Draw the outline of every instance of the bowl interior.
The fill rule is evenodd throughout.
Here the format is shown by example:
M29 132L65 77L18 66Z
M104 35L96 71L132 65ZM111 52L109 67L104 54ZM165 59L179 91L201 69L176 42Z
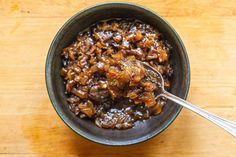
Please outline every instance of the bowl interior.
M65 89L63 82L63 80L60 75L60 70L62 66L60 54L61 54L62 50L75 40L78 33L96 22L113 18L132 18L140 20L153 26L159 30L170 43L173 47L172 52L172 62L174 69L174 75L170 92L182 98L186 98L189 86L189 65L187 55L180 39L169 25L159 16L141 7L135 5L120 3L108 3L101 5L95 6L81 12L73 16L60 30L54 39L51 45L47 59L46 66L46 79L49 96L57 112L67 125L82 136L99 143L111 145L125 145L137 143L148 139L159 133L163 130L173 121L180 111L181 107L170 101L167 102L161 114L143 122L136 122L135 127L127 130L110 130L99 128L92 122L88 120L81 119L75 116L69 111L66 96L64 93Z

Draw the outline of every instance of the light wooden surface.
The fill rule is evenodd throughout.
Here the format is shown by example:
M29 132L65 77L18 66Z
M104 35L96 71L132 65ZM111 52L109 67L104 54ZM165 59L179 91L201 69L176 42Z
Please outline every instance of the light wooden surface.
M196 157L223 157L236 157L236 139L230 135L209 122L191 112L184 109L171 126L160 135L144 143L125 147L109 147L93 143L78 136L65 125L56 114L49 100L46 90L44 76L45 60L50 43L58 30L68 18L83 8L104 1L102 0L69 0L65 1L55 0L42 0L38 1L28 0L0 0L0 157L45 156L58 156L101 157L109 156L148 157L164 156L169 157L185 157L189 156ZM183 39L189 55L191 66L191 86L188 98L189 101L203 108L228 119L236 121L236 4L236 0L197 0L193 1L183 0L132 0L131 2L137 3L156 11L171 23Z

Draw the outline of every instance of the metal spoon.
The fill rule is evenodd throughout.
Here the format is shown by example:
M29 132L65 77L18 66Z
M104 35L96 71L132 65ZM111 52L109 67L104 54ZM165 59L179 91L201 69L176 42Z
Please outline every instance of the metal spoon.
M215 115L188 102L164 90L164 81L162 75L154 68L147 63L143 62L139 62L143 64L143 65L146 69L150 69L156 74L160 81L160 85L156 99L162 96L163 97L165 97L186 108L190 110L207 119L225 130L231 134L235 137L236 137L236 123L227 120Z

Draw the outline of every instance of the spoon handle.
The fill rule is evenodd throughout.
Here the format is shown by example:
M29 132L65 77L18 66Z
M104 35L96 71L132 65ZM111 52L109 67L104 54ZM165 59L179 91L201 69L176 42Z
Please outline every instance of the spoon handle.
M224 129L235 137L236 137L236 123L229 121L213 114L190 103L168 92L164 91L163 92L161 95L171 100L188 109L196 113L205 118L214 123L220 127Z

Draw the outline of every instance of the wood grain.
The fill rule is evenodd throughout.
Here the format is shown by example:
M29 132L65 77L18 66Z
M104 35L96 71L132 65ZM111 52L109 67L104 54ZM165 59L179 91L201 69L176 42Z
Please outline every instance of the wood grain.
M106 156L151 157L163 156L170 157L196 157L200 156L205 157L211 156L218 157L236 157L236 140L232 136L205 120L191 112L184 109L172 125L158 136L144 143L125 147L109 147L93 143L78 136L67 127L56 114L49 100L46 90L44 78L45 61L49 45L57 31L68 18L80 10L93 4L104 2L104 0L77 1L73 0L43 0L39 1L25 0L0 0L0 89L0 157L10 157L57 156L102 157ZM145 6L159 13L171 23L183 39L189 55L191 66L191 86L188 100L220 116L236 121L236 69L235 65L236 59L236 0L230 0L152 0L142 1L136 0L129 1Z

